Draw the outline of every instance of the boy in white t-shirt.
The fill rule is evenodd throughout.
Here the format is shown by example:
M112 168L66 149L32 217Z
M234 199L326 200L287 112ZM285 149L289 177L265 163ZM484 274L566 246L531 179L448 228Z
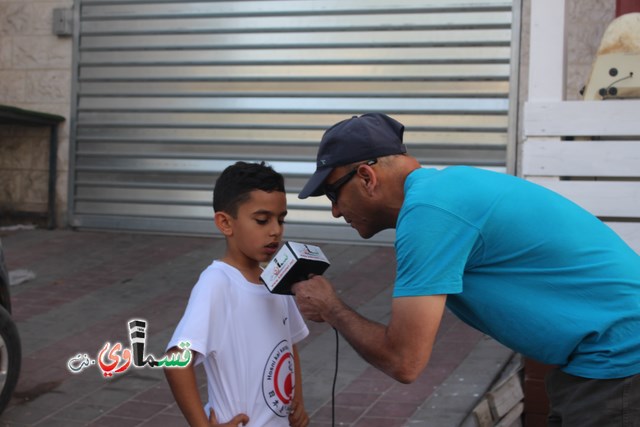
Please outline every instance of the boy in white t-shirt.
M262 270L259 264L269 261L278 249L282 238L287 207L283 176L264 164L238 162L223 171L215 185L213 199L215 225L226 238L226 251L223 258L215 261L203 271L191 294L186 310L168 345L168 353L181 352L180 343L189 341L193 362L185 368L165 368L166 376L179 407L191 426L231 426L246 425L260 427L307 426L310 421L303 404L300 367L296 343L308 335L308 330L291 296L271 294L259 279ZM194 367L200 363L204 365L208 386L208 397L204 410L198 391Z

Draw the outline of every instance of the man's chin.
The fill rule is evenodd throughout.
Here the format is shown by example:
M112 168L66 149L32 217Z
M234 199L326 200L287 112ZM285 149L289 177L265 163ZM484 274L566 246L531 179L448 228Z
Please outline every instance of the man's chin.
M378 232L371 232L371 230L364 230L356 229L361 238L365 239L369 239L374 236Z
M390 227L388 227L378 229L374 229L368 228L366 229L353 227L363 239L369 239L373 237L377 234Z

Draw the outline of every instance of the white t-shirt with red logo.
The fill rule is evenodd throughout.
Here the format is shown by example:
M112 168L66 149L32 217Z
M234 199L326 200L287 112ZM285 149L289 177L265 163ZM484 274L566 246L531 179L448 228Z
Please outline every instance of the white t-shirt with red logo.
M225 423L239 413L247 414L251 420L248 425L269 427L288 426L288 414L295 387L293 345L307 336L309 332L291 296L271 294L265 286L249 283L238 270L223 262L215 261L204 270L192 291L186 310L166 349L177 346L182 342L189 342L196 365L202 363L206 372L208 385L208 400L204 410L208 416L210 406L215 410L218 422Z

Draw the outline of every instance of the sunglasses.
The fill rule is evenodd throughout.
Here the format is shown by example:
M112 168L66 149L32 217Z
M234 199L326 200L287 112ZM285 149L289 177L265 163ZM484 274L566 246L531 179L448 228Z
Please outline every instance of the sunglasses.
M377 159L373 159L366 162L362 164L357 166L340 178L333 183L324 185L324 192L327 197L333 204L337 204L338 193L340 189L344 185L355 176L359 167L364 164L371 166L377 163Z

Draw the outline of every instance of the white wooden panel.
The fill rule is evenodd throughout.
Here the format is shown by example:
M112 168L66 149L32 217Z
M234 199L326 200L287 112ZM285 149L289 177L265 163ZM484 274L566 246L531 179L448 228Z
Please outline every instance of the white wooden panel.
M611 228L635 251L640 255L640 222L607 222L607 225Z
M525 102L524 130L525 136L619 136L640 135L640 100L613 100L609 101L576 101L554 102Z
M628 177L640 177L640 141L561 141L542 139L529 139L523 145L523 152L522 169L524 175L555 176L575 176Z
M529 102L525 103L523 124L525 141L522 148L521 174L527 179L547 187L565 196L600 217L619 218L629 218L633 222L607 222L609 226L621 236L636 252L640 252L640 181L629 179L640 176L640 122L638 118L640 100L614 100L603 102L563 101L566 66L566 2L562 0L536 0L531 3L530 61L529 74ZM561 141L561 137L608 137L624 139L629 141ZM568 177L595 177L596 180L559 180L559 176ZM602 179L604 177L619 177L618 181Z
M566 61L565 54L565 0L537 0L531 2L530 58L529 63L529 83L528 94L529 100L551 101L562 100L564 96L565 78L565 65Z
M599 217L623 217L636 218L640 217L640 181L574 181L535 177L528 177L529 181L542 185L568 198L592 213Z

